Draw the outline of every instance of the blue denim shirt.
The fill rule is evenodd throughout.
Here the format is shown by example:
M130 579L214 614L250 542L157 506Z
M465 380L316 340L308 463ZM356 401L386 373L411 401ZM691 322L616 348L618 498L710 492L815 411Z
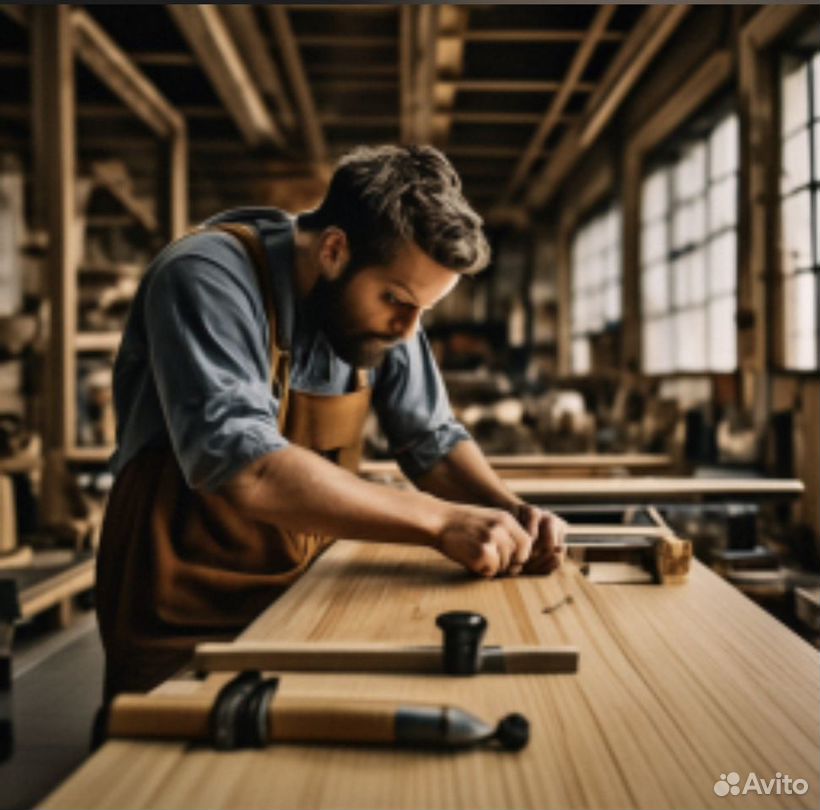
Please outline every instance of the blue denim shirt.
M288 446L277 425L280 402L272 394L269 379L269 327L253 267L241 244L225 233L205 230L168 245L150 265L135 297L114 367L114 399L117 417L117 447L110 464L116 474L144 447L171 443L189 487L214 490L258 457ZM453 417L446 391L425 335L420 329L415 337L392 348L380 367L371 371L373 407L398 463L412 479L427 471L470 434ZM337 395L355 390L356 370L336 355L307 307L296 297L293 275L294 218L274 209L239 209L222 213L207 222L238 221L255 225L261 234L268 255L276 308L279 344L292 347L292 389L319 395Z

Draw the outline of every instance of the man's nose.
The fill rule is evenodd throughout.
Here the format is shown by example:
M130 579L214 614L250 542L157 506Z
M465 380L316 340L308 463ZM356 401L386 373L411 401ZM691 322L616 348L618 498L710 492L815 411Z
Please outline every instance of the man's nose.
M395 316L391 322L391 330L394 336L400 340L406 340L412 338L415 334L419 325L421 314L420 310L410 310L405 314Z

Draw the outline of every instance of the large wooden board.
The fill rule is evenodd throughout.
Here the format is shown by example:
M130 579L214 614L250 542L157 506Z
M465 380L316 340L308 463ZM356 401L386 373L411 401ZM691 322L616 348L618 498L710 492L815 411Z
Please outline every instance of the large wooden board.
M805 489L802 482L795 479L634 477L627 478L555 479L529 478L515 478L507 481L508 487L522 498L537 503L574 503L597 504L604 502L627 503L652 503L712 501L722 503L734 503L739 501L780 500L800 497Z
M550 577L478 581L429 550L339 542L243 635L246 639L438 642L435 615L452 608L480 610L489 618L488 643L576 644L581 650L578 674L551 676L484 676L476 678L369 675L284 675L282 688L290 694L367 696L454 702L490 720L518 710L532 721L530 747L517 754L480 750L452 753L325 746L280 745L261 750L225 754L178 744L110 742L44 803L43 807L428 808L572 808L592 807L699 808L818 807L820 674L816 651L703 566L695 564L688 583L679 586L595 585L570 566ZM731 772L771 779L778 773L808 780L807 795L718 797L713 789L721 774ZM548 614L541 612L569 592L574 601ZM186 688L179 681L159 688Z

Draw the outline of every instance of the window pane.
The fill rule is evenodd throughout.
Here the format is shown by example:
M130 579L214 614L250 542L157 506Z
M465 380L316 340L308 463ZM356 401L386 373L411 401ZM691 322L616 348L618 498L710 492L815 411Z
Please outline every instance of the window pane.
M810 130L806 128L797 131L784 139L782 149L781 184L781 194L785 195L797 188L809 184L811 180Z
M738 155L739 148L738 125L737 115L732 114L723 119L712 132L709 139L710 173L711 178L719 178L736 171L739 162Z
M706 250L701 246L690 254L689 273L689 285L690 303L701 304L706 300Z
M619 282L611 282L605 287L604 294L604 316L606 321L610 323L620 320L621 316L621 291Z
M820 263L820 190L815 192L815 204L814 209L815 223L815 250L814 263L816 268Z
M705 201L703 197L698 197L688 203L682 204L675 212L673 216L673 248L678 249L703 240L705 235Z
M709 292L711 296L734 292L736 286L737 267L736 244L736 234L734 230L722 234L709 242L708 261Z
M816 368L818 363L817 352L816 311L817 279L813 272L806 272L786 279L784 292L785 308L786 363L789 368L800 370L810 370Z
M670 333L670 321L666 318L656 319L644 322L642 333L643 343L642 349L644 370L649 373L662 373L672 370L672 365Z
M785 330L787 334L813 334L816 329L816 278L813 272L807 271L786 279L785 284L786 313Z
M806 125L808 118L808 104L809 100L808 87L808 62L791 57L785 57L783 61L781 87L781 108L782 134L788 134Z
M814 55L813 62L813 111L815 119L820 119L820 50ZM816 163L816 166L820 165Z
M665 221L660 221L644 227L642 232L641 259L642 264L646 265L659 259L665 259L668 251L667 234L667 225Z
M709 232L713 233L724 228L733 226L736 222L737 196L737 182L736 175L730 175L709 188Z
M814 180L820 181L820 121L814 123L813 130L814 156ZM815 114L820 116L820 108L815 108ZM820 75L818 75L818 83L820 83Z
M662 263L645 270L642 275L642 307L645 316L656 315L666 311L669 307L668 282L668 269L666 264Z
M681 311L675 315L675 338L677 361L677 369L684 371L694 371L703 370L706 366L706 323L705 312L700 308Z
M704 142L700 141L686 147L674 170L674 193L675 199L686 199L702 192L705 186L706 178L706 148Z
M809 190L804 190L784 199L781 204L782 248L783 246L783 270L788 274L802 268L806 268L812 265L811 212L810 195Z
M642 222L664 217L667 211L668 204L667 193L667 171L663 169L650 173L643 182L642 197Z
M708 307L708 333L709 337L708 354L708 368L713 371L724 372L735 370L737 361L735 307L735 301L733 296L725 296L710 301Z
M690 303L689 292L689 277L690 255L691 254L687 253L673 260L672 265L672 290L673 292L672 301L675 308L680 308L686 306Z

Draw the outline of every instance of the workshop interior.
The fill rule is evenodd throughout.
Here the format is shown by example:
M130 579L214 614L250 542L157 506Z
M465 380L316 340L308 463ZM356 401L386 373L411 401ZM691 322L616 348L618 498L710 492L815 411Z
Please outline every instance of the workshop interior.
M0 810L36 807L415 808L817 808L820 798L820 16L815 4L88 4L0 4ZM466 200L480 216L491 253L487 268L464 279L420 320L453 411L510 493L567 521L564 563L550 574L476 578L430 548L337 538L235 638L200 640L187 666L149 692L118 695L110 709L103 743L93 732L103 694L104 657L95 612L95 573L118 435L113 368L142 277L160 251L221 211L245 206L307 212L321 203L338 160L359 146L434 145L453 164ZM408 493L414 486L373 412L366 420L357 474L371 484Z

